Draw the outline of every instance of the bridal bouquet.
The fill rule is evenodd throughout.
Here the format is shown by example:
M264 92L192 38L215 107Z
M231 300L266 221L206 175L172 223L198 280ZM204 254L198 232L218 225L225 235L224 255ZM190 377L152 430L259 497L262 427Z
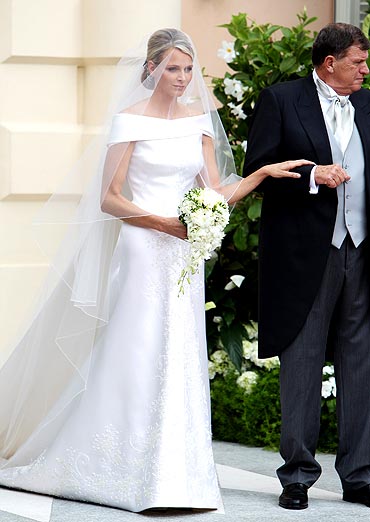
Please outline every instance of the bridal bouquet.
M199 267L203 260L209 259L213 250L220 246L223 238L225 234L224 230L229 221L229 211L227 203L224 196L211 189L207 188L194 188L187 192L178 208L180 221L187 227L187 240L190 244L190 250L185 260L186 264L182 271L178 282L180 289L180 293L184 293L184 283L186 279L190 284L190 276L198 272Z

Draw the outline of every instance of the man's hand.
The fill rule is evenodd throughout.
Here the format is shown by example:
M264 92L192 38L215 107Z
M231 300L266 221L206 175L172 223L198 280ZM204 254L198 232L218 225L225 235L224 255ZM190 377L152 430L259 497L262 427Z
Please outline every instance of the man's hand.
M336 164L330 165L318 165L316 168L314 176L315 176L315 181L317 185L323 184L331 188L335 188L341 184L341 183L349 181L350 177L343 168Z

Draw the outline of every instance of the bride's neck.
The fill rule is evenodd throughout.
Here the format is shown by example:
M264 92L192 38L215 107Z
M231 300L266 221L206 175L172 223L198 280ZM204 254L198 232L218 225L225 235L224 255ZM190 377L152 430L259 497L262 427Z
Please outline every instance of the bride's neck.
M172 119L180 116L180 107L177 100L177 97L170 97L155 93L151 98L147 107L146 114L149 116Z

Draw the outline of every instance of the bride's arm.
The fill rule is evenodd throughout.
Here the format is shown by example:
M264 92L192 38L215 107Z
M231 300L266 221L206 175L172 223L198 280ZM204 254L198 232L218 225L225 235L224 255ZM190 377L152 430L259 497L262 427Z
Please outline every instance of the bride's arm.
M104 166L101 207L102 211L120 219L132 225L141 227L154 229L174 236L182 239L186 239L186 227L179 221L177 217L165 217L153 214L142 209L130 201L122 195L122 188L126 178L135 143L130 141L130 143L118 144L113 145L108 149Z
M213 138L203 135L203 153L205 165L205 183L218 192L223 194L230 204L240 200L256 188L266 177L271 176L277 178L287 177L294 178L299 178L300 174L290 171L302 165L311 164L313 163L305 160L287 161L280 163L265 165L239 182L224 186L220 186L219 174L216 159Z

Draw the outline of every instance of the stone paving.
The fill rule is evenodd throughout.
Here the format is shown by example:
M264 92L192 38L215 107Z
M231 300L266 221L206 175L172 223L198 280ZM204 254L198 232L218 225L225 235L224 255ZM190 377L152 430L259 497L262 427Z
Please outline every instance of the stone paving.
M50 498L39 495L33 495L0 489L0 522L151 522L233 522L237 521L260 522L282 522L286 521L311 522L355 522L369 519L369 508L355 504L350 504L342 501L340 483L334 469L334 455L321 454L317 457L323 468L322 476L309 493L309 508L295 513L278 507L277 501L281 488L274 471L282 463L278 453L258 448L251 448L236 444L214 441L214 450L225 509L225 514L195 510L168 510L147 512L136 514L101 506Z

